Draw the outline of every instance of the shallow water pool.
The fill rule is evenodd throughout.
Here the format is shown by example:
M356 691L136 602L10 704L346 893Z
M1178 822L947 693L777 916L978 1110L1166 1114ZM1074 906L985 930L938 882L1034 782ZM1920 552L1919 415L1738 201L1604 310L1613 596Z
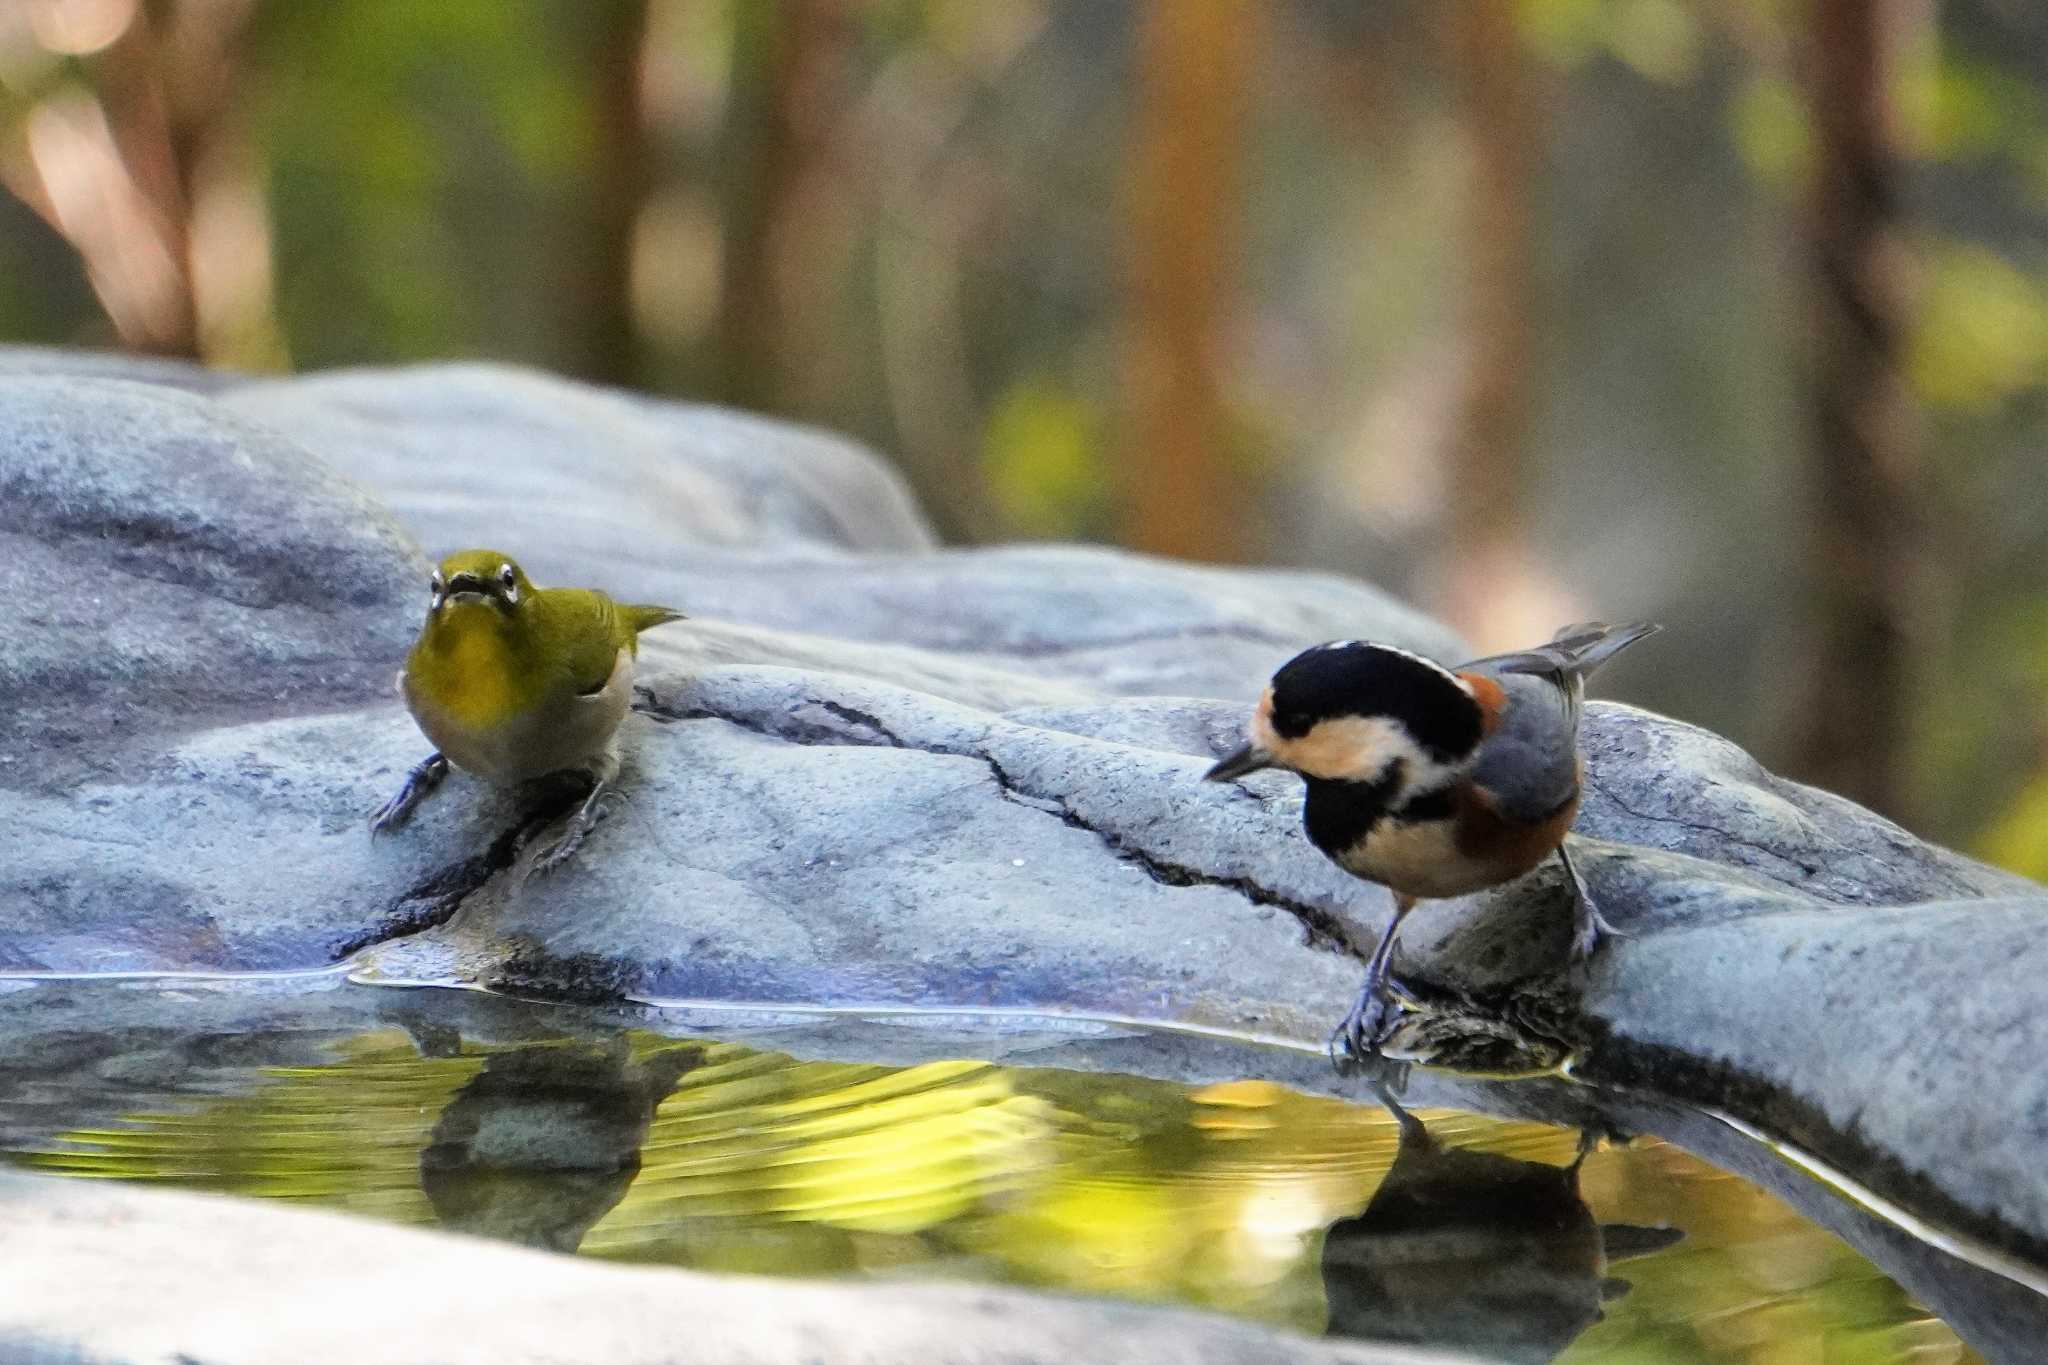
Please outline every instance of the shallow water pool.
M315 1032L219 1034L97 1053L19 1077L0 1104L0 1143L13 1163L69 1177L121 1179L315 1204L612 1259L754 1273L980 1280L1199 1306L1302 1332L1460 1347L1507 1361L1966 1363L1980 1359L1854 1249L1761 1190L1654 1139L1580 1154L1577 1133L1543 1125L1326 1098L1251 1079L1192 1085L1113 1074L940 1059L910 1066L803 1060L741 1043L637 1031L492 1045L429 1029L386 1026Z

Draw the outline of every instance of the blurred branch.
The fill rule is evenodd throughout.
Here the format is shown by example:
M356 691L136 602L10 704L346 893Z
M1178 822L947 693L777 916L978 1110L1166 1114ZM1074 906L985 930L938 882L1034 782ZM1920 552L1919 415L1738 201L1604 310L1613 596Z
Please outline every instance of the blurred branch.
M83 55L94 89L64 85L39 100L23 118L18 141L0 165L0 178L57 229L81 256L90 282L124 346L186 357L203 353L207 318L201 244L195 235L210 172L223 172L248 160L224 153L240 38L254 0L145 0L134 6ZM246 239L246 215L218 213L203 221L230 224Z
M1807 56L1819 150L1808 231L1813 354L1812 474L1816 499L1808 553L1813 584L1814 642L1798 723L1799 775L1895 817L1903 812L1902 759L1911 726L1909 686L1921 639L1920 618L1928 566L1916 442L1917 417L1902 369L1906 333L1905 264L1900 236L1901 142L1893 96L1915 6L1895 0L1815 0L1809 21Z
M1147 0L1140 23L1135 128L1128 154L1130 210L1125 264L1129 294L1124 350L1128 403L1125 542L1141 550L1209 560L1235 560L1245 553L1246 492L1234 470L1230 423L1222 383L1238 252L1239 174L1262 7L1251 0Z
M27 113L0 172L9 189L30 206L80 254L90 284L123 344L136 350L192 355L195 343L189 289L182 255L173 251L165 225L123 161L103 106L89 92L73 87L45 97Z

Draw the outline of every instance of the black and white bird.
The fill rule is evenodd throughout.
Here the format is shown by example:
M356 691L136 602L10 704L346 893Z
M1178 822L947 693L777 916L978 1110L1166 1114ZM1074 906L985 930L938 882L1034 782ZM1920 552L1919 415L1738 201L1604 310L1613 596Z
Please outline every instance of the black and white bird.
M1395 911L1370 958L1360 998L1331 1038L1332 1057L1341 1065L1377 1050L1387 1009L1387 968L1400 923L1418 900L1463 896L1520 877L1554 855L1561 860L1578 897L1571 958L1581 962L1594 951L1604 926L1563 843L1579 807L1583 766L1577 744L1584 680L1616 653L1661 628L1653 623L1595 624L1568 626L1550 643L1449 668L1405 650L1365 641L1339 641L1312 647L1282 666L1265 690L1249 723L1247 744L1208 770L1207 780L1229 780L1269 766L1291 770L1306 780L1305 831L1311 843L1345 870L1392 891Z

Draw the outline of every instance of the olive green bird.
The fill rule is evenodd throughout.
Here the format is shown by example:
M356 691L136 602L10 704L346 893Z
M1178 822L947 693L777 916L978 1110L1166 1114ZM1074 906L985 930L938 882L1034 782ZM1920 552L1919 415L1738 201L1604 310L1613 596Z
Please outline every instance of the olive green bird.
M400 791L370 818L373 835L399 828L446 777L450 764L507 787L562 772L584 772L593 786L560 839L536 860L533 871L548 872L572 856L603 815L618 772L617 731L630 706L638 633L683 616L664 606L618 604L601 590L536 587L510 557L491 549L473 549L448 556L431 576L428 614L397 682L410 713L437 751L411 769Z

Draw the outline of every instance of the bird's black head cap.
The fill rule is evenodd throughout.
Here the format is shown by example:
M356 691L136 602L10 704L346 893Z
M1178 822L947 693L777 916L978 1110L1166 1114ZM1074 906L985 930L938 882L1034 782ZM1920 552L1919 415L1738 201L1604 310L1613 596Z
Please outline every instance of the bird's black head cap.
M1283 666L1272 679L1270 725L1281 740L1302 740L1320 723L1349 716L1382 717L1397 721L1435 763L1453 763L1472 753L1483 734L1485 715L1469 689L1445 667L1399 648L1360 641L1340 641L1308 649Z

